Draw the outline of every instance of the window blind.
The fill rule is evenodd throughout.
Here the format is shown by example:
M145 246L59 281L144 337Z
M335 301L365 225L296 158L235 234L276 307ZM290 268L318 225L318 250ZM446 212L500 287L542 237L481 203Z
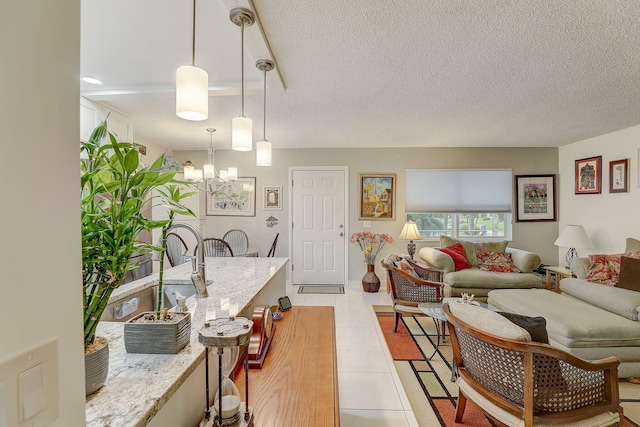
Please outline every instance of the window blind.
M406 213L413 213L440 212L445 213L468 212L511 212L512 206L512 170L448 169L406 169Z

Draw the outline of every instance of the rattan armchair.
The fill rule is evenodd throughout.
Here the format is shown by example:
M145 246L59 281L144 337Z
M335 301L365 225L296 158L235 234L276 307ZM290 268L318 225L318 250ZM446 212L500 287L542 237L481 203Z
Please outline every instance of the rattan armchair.
M623 418L619 400L617 369L620 362L617 358L611 357L596 361L586 361L546 344L523 340L502 338L475 327L452 314L451 307L463 304L445 303L442 309L448 322L454 357L454 363L457 367L459 392L455 421L462 422L465 406L468 399L474 402L488 417L501 426L532 426L557 424L580 427L618 425ZM474 322L485 326L496 324L483 318ZM467 308L456 307L455 313L463 314Z
M432 302L441 302L443 298L443 283L420 279L406 272L383 260L381 264L387 271L387 280L391 290L393 301L393 307L395 315L394 327L393 332L397 332L397 327L402 315L419 316L426 316L418 307L419 303Z

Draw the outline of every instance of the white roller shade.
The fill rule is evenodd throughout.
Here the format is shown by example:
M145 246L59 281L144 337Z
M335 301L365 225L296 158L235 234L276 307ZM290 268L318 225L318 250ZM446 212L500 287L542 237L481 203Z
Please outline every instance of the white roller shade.
M444 169L406 169L406 213L443 212L511 212L512 206L512 170L472 170Z

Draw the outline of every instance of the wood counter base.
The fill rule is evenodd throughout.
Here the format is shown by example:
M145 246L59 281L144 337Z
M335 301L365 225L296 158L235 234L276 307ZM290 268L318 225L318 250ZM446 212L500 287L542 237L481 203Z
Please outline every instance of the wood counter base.
M297 306L284 313L284 318L277 323L271 346L262 369L249 369L249 404L254 410L254 425L262 427L302 426L309 427L336 427L340 426L338 391L334 307ZM237 376L236 384L245 400L244 371Z

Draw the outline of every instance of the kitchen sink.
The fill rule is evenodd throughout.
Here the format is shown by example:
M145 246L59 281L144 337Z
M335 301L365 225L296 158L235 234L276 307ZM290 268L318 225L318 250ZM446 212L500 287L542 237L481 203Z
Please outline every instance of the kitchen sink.
M120 299L112 302L107 305L100 320L102 321L125 322L143 312L151 311L155 311L157 306L157 286L147 288L143 289ZM163 284L163 291L164 307L171 308L177 305L176 291L187 298L195 294L195 287L190 284Z

